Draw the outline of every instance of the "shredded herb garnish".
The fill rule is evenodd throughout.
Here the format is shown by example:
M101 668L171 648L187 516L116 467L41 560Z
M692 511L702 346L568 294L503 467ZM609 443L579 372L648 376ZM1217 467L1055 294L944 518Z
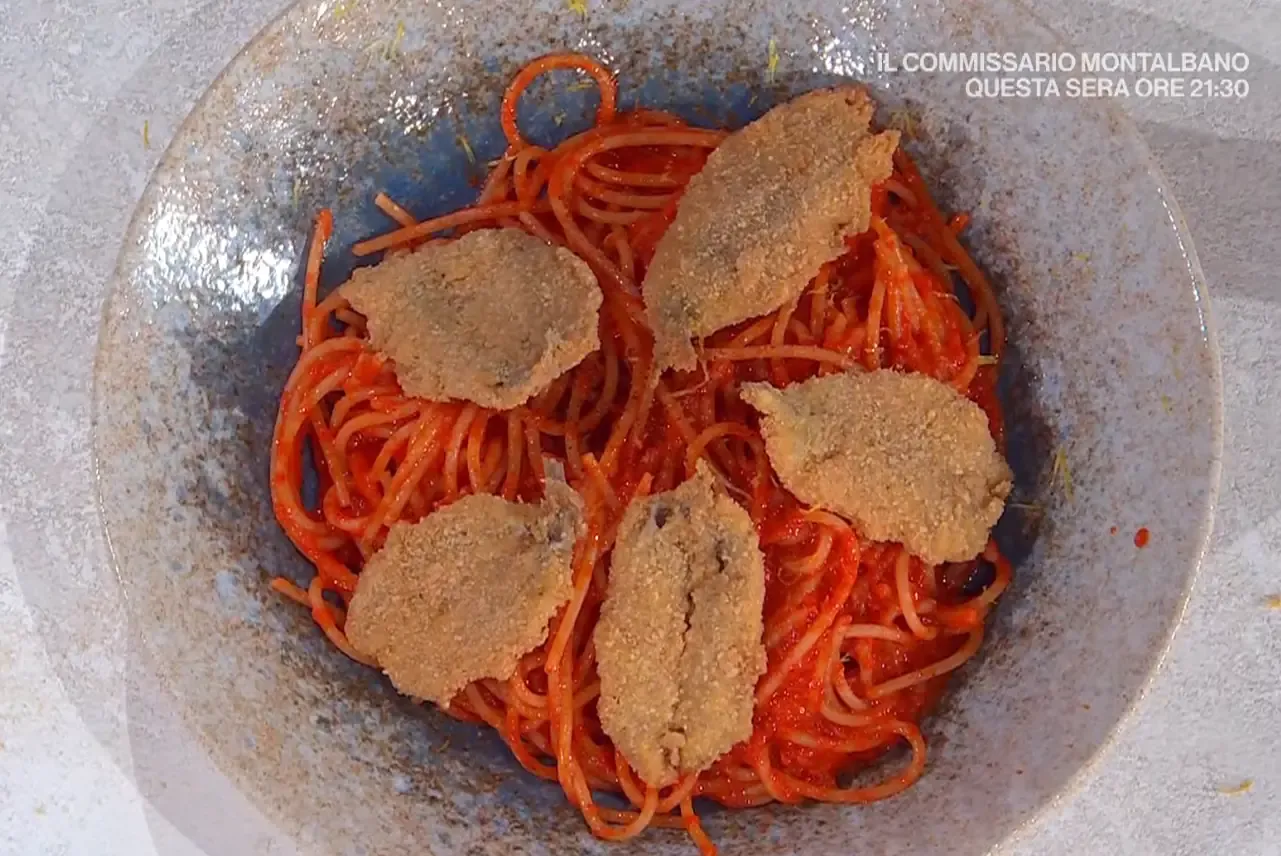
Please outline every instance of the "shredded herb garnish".
M1253 779L1245 779L1238 784L1233 786L1222 786L1218 788L1219 793L1226 796L1236 796L1245 794L1253 788Z
M474 165L477 161L470 142L465 133L460 133L457 137L458 142L469 162Z
M1052 480L1056 480L1061 478L1065 494L1070 503L1074 498L1073 481L1065 450L1060 446L1055 453L1052 475Z
M384 55L386 59L390 59L398 54L401 42L403 41L406 31L405 26L403 22L398 22L396 26L395 35L389 43Z
M918 135L918 128L919 124L917 118L905 108L899 108L894 110L889 114L888 127L900 131L901 134L909 139L916 139Z
M768 45L766 81L771 84L775 82L780 61L780 56L777 47L776 39L771 38Z

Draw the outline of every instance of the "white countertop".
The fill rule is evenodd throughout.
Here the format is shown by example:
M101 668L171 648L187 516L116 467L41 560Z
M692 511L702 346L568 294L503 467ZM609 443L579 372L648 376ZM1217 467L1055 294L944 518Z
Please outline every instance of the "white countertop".
M1129 99L1124 101L1160 162L1189 223L1210 287L1212 316L1222 351L1225 401L1225 458L1214 535L1182 626L1147 696L1081 782L1004 850L1017 853L1281 854L1281 609L1268 607L1268 596L1281 595L1281 213L1281 6L1277 0L1139 0L1062 4L1039 0L1028 4L1080 49L1106 51L1246 51L1250 92L1244 99ZM4 0L0 5L0 361L10 302L22 299L26 251L45 236L44 200L105 110L135 110L139 135L135 141L103 140L101 146L144 145L142 127L147 126L146 168L134 171L127 187L85 191L117 193L123 225L169 135L224 63L285 4L282 0L217 0L207 5L184 0ZM67 854L144 856L200 853L130 781L130 758L99 743L37 628L57 618L37 613L24 598L14 563L0 523L0 854ZM129 98L129 83L145 63L172 56L172 95L154 104ZM75 654L87 671L111 652L109 640L87 639ZM268 835L246 846L258 853L294 851L290 844ZM119 233L101 236L109 267ZM206 46L197 62L183 48L193 38Z

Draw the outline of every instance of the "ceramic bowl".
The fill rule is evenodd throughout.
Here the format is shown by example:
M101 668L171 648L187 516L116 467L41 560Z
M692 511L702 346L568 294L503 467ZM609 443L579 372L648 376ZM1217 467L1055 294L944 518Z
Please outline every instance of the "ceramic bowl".
M1217 353L1207 326L1204 287L1181 220L1135 131L1111 105L1082 99L967 98L964 75L888 72L874 57L920 50L1054 50L1056 39L1008 0L959 4L724 0L589 0L585 14L561 0L473 3L327 0L296 5L256 38L213 85L178 133L135 214L105 312L95 375L95 447L103 521L127 599L130 627L214 764L308 854L619 852L593 839L558 787L526 776L496 737L399 697L379 675L345 660L297 607L267 589L277 573L305 583L311 571L276 526L268 496L267 460L278 395L295 355L302 250L317 208L332 207L338 220L324 285L348 276L352 241L388 227L371 202L381 188L424 217L468 202L486 162L503 150L496 109L505 83L525 60L552 51L585 51L619 72L624 102L673 109L700 125L740 124L790 95L841 79L865 80L883 106L881 120L899 127L946 206L973 212L967 240L995 281L1010 324L1011 356L1002 379L1018 488L1000 532L1018 567L979 657L956 676L949 698L927 723L929 770L907 794L862 808L819 805L705 812L708 831L727 853L979 853L1010 839L1080 776L1142 692L1175 629L1208 532L1220 445ZM535 140L552 141L588 123L596 94L556 74L534 86L522 105L521 125ZM652 830L630 852L691 853L684 835ZM1144 550L1132 541L1139 526L1152 532Z

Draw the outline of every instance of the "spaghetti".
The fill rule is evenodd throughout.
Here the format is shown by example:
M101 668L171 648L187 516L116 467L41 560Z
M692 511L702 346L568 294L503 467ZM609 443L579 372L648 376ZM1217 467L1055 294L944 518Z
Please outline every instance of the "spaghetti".
M363 320L337 292L318 298L320 264L333 219L322 211L307 260L299 359L284 388L272 447L270 492L284 532L317 569L308 590L277 579L275 589L308 607L318 625L346 655L364 663L343 636L344 610L362 567L395 522L414 521L471 491L530 501L542 495L545 458L559 460L586 503L589 533L574 549L572 599L552 623L547 643L524 657L511 679L476 681L454 699L447 713L494 728L530 773L559 783L595 835L608 840L628 840L649 826L684 828L705 855L716 852L691 802L701 796L733 808L808 799L855 804L883 799L908 788L923 772L927 751L918 723L940 696L948 675L976 653L992 604L1010 582L1011 567L991 543L979 561L929 568L898 545L863 542L841 517L803 507L780 486L769 465L754 416L736 393L748 381L790 382L844 369L888 367L927 374L952 385L984 408L999 447L1004 425L994 388L1005 336L993 290L957 239L966 218L945 218L908 155L898 151L892 178L873 189L873 229L848 241L847 253L824 266L799 300L771 315L715 334L703 342L698 372L656 374L638 286L686 184L724 136L657 110L619 111L613 75L587 56L557 55L533 61L515 77L502 102L502 124L509 146L471 207L423 222L380 193L377 203L399 228L354 246L355 255L402 251L476 228L515 227L571 249L591 265L604 293L599 350L522 407L500 413L463 402L433 402L405 397L388 362L366 346ZM610 550L623 509L636 496L673 489L702 458L712 464L755 522L767 566L765 623L768 670L757 685L753 735L706 770L661 790L645 786L601 731L592 634L605 592ZM547 151L527 141L516 126L516 105L529 83L551 68L586 71L602 90L595 126ZM898 745L908 748L907 763L877 784L853 785L846 779ZM303 499L304 449L316 464L320 502L310 509ZM966 589L980 560L995 566L994 581L980 592ZM952 288L957 273L977 311L969 315ZM599 792L619 794L626 810L597 803Z

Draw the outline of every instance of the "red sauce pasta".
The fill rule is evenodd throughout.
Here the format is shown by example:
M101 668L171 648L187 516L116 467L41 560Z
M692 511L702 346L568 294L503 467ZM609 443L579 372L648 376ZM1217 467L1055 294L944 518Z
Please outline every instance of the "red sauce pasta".
M757 412L739 394L746 384L782 387L842 371L889 369L923 375L949 386L981 409L997 451L1004 448L1003 416L994 390L1005 337L993 289L957 239L967 220L942 213L906 152L894 150L890 175L871 184L867 229L839 237L839 256L822 260L802 292L764 314L695 340L696 368L666 372L657 364L643 296L646 272L690 182L728 133L690 126L674 115L654 109L619 110L614 76L589 57L556 54L521 69L502 101L502 125L509 145L472 206L423 222L380 193L378 204L398 226L354 246L354 254L402 253L481 229L518 229L576 255L589 266L601 289L599 347L522 403L502 411L459 400L433 401L405 394L390 358L371 347L364 320L338 289L321 300L317 282L333 216L322 211L307 261L299 358L283 390L272 449L271 492L279 524L316 570L306 591L280 578L272 585L306 606L326 634L345 654L369 662L344 635L345 613L366 562L381 548L393 526L414 523L469 494L488 493L513 502L540 502L554 466L582 498L584 528L571 557L572 590L537 647L523 654L510 677L472 681L444 707L448 714L495 728L527 771L559 783L595 835L607 840L629 840L649 826L684 828L705 854L715 851L693 807L699 797L733 808L813 800L861 804L898 794L922 776L927 758L920 722L939 698L951 673L976 653L993 603L1012 580L1010 566L991 541L969 560L931 566L897 543L867 541L844 516L797 501L772 468ZM594 632L609 590L610 555L626 508L635 498L671 491L695 476L702 464L750 518L764 563L763 672L753 689L751 735L706 767L658 787L646 784L601 728ZM594 126L548 150L528 142L516 125L516 105L529 82L550 69L578 69L597 81L602 97ZM905 760L871 784L850 785L849 778L896 747L906 747ZM310 506L303 496L304 450L315 463L320 499ZM968 313L953 290L953 275L963 281L976 309Z

